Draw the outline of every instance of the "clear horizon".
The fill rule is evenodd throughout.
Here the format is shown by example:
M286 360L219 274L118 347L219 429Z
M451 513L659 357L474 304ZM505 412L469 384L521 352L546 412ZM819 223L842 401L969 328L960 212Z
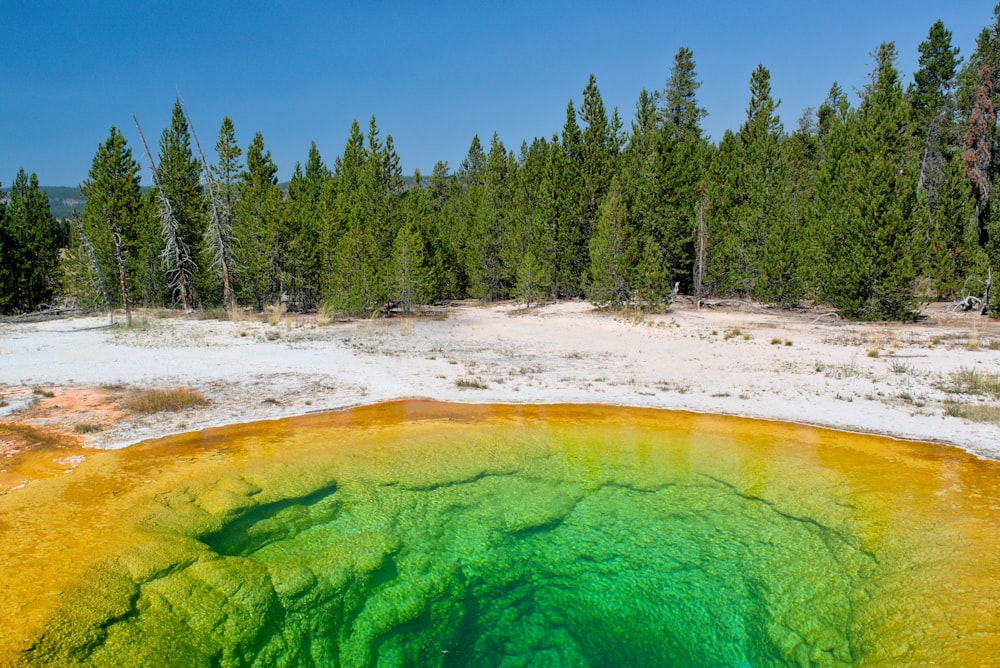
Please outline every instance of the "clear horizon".
M701 87L697 98L710 114L702 125L714 142L743 122L749 95L748 77L759 62L771 71L773 96L782 100L778 113L787 132L795 129L804 109L820 105L834 80L852 95L864 86L879 43L895 41L905 82L917 67L918 47L935 21L941 18L965 60L972 53L978 33L993 22L993 2L975 1L972 7L925 2L842 2L835 6L786 1L752 5L727 1L682 4L627 2L610 7L598 2L510 3L482 6L452 2L397 6L386 2L269 4L256 2L173 2L124 12L114 3L14 2L5 7L6 34L0 52L6 68L0 80L6 93L0 101L0 181L7 190L20 167L37 174L41 185L76 187L86 178L95 152L113 125L122 129L149 185L148 163L130 116L136 114L154 154L179 89L210 162L223 116L232 117L243 150L260 130L285 182L314 140L328 166L341 154L353 119L365 128L374 114L382 137L392 134L406 176L418 168L426 175L440 159L456 170L475 134L487 143L494 132L514 152L526 141L560 132L569 100L578 105L589 74L594 73L609 115L615 106L628 128L640 90L661 90L679 47L692 48Z

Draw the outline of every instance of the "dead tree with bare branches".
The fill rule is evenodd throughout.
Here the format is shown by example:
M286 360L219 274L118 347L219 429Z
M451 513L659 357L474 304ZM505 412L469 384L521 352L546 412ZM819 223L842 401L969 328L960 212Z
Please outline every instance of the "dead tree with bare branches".
M109 315L109 324L114 324L114 308L111 293L99 261L98 260L95 250L86 233L78 212L74 208L72 211L72 217L75 223L82 245L87 252L98 280L100 289Z
M125 250L119 226L110 214L105 210L105 216L112 234L113 247L116 265L118 271L123 307L125 311L127 328L131 328L131 304L126 265Z
M168 285L180 300L183 310L188 311L191 306L189 302L190 286L193 281L193 270L194 264L190 250L180 234L180 227L158 175L157 167L137 119L134 114L132 117L137 129L146 154L150 162L150 169L157 192L158 214L161 225L161 234L164 244L161 259L168 281Z
M212 253L212 265L219 273L223 289L223 300L231 320L235 309L234 292L230 267L232 263L232 243L233 235L231 223L231 214L219 199L218 185L212 175L195 130L182 99L178 97L201 160L205 178L205 185L212 212L211 220L205 231L204 241Z
M969 121L969 126L964 139L963 159L966 176L971 183L976 204L975 211L979 226L980 245L985 246L989 243L989 226L992 191L993 184L990 171L994 160L993 147L996 119L996 111L992 102L993 84L993 70L989 64L985 64L979 69L980 80ZM990 294L992 286L991 270L986 282L981 314L987 315L990 308Z

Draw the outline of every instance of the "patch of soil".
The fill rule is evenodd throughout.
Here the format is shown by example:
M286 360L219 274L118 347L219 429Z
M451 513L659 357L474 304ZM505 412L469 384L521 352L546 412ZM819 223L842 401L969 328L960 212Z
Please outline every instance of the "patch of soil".
M27 401L22 388L4 388L3 396L23 401L27 406L0 421L0 494L20 487L33 480L71 471L86 458L86 449L91 438L88 434L110 426L126 415L115 403L112 392L103 388L83 387L61 387L57 388L36 388Z

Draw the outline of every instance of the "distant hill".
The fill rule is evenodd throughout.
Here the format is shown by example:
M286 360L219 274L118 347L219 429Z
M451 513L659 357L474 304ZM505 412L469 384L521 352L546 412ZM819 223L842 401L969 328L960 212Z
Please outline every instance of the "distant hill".
M41 190L48 195L51 214L57 218L71 218L74 207L77 212L81 211L86 201L80 194L77 187L52 186L41 186ZM403 176L406 189L412 187L414 182L413 176ZM278 184L287 196L288 186L288 181ZM142 190L145 194L149 186L143 186ZM428 183L425 177L424 184Z
M84 197L80 194L77 187L53 186L40 186L41 190L48 196L50 210L53 216L59 219L71 217L73 208L79 213L81 212L86 201ZM148 190L148 186L143 186L141 189L144 194Z
M78 212L82 210L85 201L76 187L64 187L42 186L41 189L48 196L51 214L57 218L69 218L72 214L72 209L75 208Z

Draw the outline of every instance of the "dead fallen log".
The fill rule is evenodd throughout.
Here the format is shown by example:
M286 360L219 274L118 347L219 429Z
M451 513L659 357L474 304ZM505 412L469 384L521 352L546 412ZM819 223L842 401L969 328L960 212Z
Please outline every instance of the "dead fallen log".
M711 308L738 305L748 309L763 313L770 312L770 309L752 303L744 300L732 299L724 299L720 300L701 300L697 302L699 308L703 306Z
M3 322L12 323L22 323L39 322L65 318L79 313L79 309L66 307L52 307L47 309L11 316L3 317Z
M951 311L958 310L966 311L977 310L982 306L982 300L979 298L971 295L967 295L962 299L955 302L949 307Z

